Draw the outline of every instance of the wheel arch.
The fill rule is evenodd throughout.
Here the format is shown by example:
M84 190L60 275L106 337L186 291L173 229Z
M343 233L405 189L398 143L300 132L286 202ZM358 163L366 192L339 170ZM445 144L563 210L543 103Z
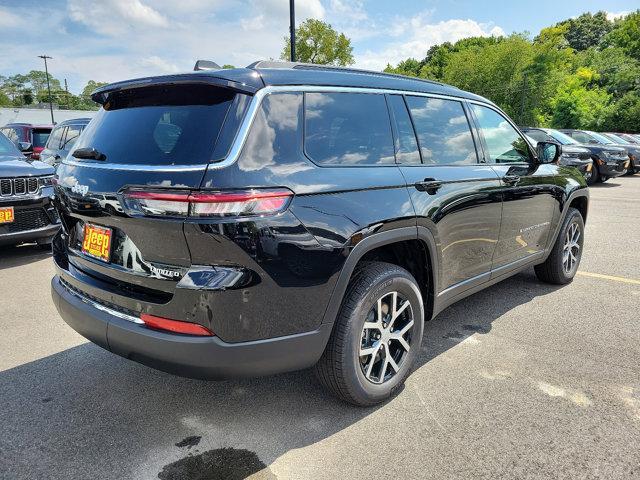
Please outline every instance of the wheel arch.
M577 208L583 216L583 220L586 225L586 216L588 212L589 194L587 187L572 190L562 205L562 209L560 213L560 217L556 225L553 235L548 243L543 260L546 260L550 254L556 241L563 223L568 212L571 207Z
M430 319L433 311L433 301L437 292L439 264L436 254L436 242L429 229L416 227L402 227L382 232L373 234L363 239L355 245L348 254L339 275L323 317L322 323L334 323L340 308L350 280L358 264L362 261L381 259L375 255L380 255L383 260L406 268L415 276L415 269L407 268L407 263L414 259L407 258L405 262L401 261L394 261L388 256L394 253L397 255L410 245L416 247L421 245L424 250L426 264L422 273L422 282L418 277L425 305L425 319Z

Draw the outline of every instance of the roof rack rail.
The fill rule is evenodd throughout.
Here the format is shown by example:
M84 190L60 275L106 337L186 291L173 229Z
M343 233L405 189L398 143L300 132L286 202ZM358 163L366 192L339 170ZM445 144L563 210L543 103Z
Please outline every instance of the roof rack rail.
M403 75L369 70L338 66L314 64L310 63L283 61L264 60L254 62L247 66L248 69L279 69L290 69L313 70L332 71L357 74L381 76L415 80L431 84L442 85L443 83L423 78L411 77Z

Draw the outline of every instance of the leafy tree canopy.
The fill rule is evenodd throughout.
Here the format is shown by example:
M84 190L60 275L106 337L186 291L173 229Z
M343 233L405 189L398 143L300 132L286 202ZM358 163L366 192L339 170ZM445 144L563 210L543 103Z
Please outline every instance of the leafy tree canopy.
M354 61L352 53L353 48L350 39L346 37L343 33L338 33L329 23L314 19L308 19L299 26L296 30L295 48L296 52L296 60L302 62L341 66L353 65ZM289 37L285 37L285 45L281 54L282 59L287 60L290 58L291 46Z

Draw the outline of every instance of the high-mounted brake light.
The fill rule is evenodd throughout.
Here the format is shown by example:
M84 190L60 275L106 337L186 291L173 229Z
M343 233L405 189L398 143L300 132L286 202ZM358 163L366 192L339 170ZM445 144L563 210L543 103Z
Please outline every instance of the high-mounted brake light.
M144 313L139 316L146 326L154 329L183 334L201 336L214 336L213 332L201 325L196 323L173 320Z
M250 190L189 193L191 192L132 190L126 191L123 195L124 205L128 213L134 215L181 217L219 217L264 215L278 213L285 210L294 193L287 189L253 189Z

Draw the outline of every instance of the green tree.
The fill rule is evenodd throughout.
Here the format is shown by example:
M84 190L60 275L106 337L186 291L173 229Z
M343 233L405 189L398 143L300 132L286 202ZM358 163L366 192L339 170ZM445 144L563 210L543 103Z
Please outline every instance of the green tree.
M297 61L320 64L342 66L351 65L355 62L352 53L353 48L349 38L333 29L331 25L322 21L314 19L308 19L299 26L296 30L296 35L295 46ZM285 45L281 54L282 59L287 60L290 58L291 46L289 37L285 37Z
M443 80L447 83L472 92L488 97L501 106L510 115L517 117L521 109L522 91L524 87L524 70L529 65L534 54L531 42L523 35L512 35L501 41L491 43L485 46L474 46L452 52L445 67Z
M576 73L566 78L564 82L560 85L556 94L551 100L552 114L552 126L558 128L580 128L597 130L601 129L606 118L610 116L610 95L603 89L595 85L598 79L598 74L589 68L581 67Z
M597 46L606 34L612 30L613 26L613 22L609 21L604 11L600 11L594 14L587 12L575 18L569 19L559 23L555 26L566 26L567 30L565 36L569 46L578 51L585 50L591 47Z
M396 67L392 67L389 63L384 70L387 73L391 73L400 75L411 76L417 77L420 76L420 71L423 65L423 63L413 58L410 58L400 62Z
M622 48L626 54L636 59L640 60L640 9L617 21L614 27L608 35L603 40L604 46L614 46Z
M616 131L636 133L640 131L640 96L633 93L627 93L621 98L610 108L606 117L603 123L603 129L611 131Z

